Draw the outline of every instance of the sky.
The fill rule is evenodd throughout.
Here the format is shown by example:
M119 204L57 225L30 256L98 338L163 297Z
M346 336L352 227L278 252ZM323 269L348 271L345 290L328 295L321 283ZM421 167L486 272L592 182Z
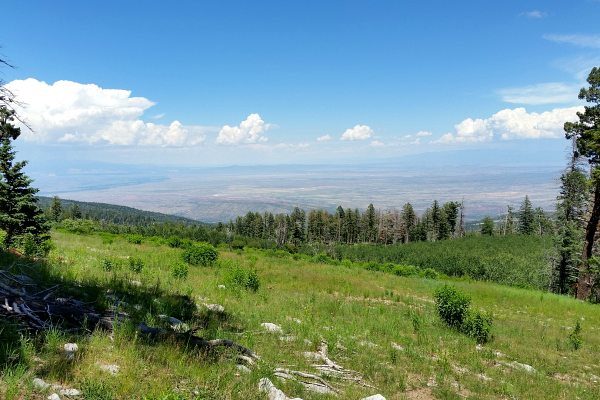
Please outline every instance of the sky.
M16 67L1 69L1 77L22 103L20 113L33 130L24 130L17 144L21 157L55 164L91 161L136 164L191 166L345 163L371 162L430 152L480 151L485 159L511 159L511 153L561 164L567 146L561 126L583 107L577 96L591 67L600 65L600 0L544 1L211 1L6 1L0 43L2 56Z

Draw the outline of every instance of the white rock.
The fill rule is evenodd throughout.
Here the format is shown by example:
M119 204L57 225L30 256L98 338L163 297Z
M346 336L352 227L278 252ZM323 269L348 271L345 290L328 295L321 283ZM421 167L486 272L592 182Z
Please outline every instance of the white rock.
M535 368L530 365L521 363L516 361L513 361L509 363L503 363L506 365L513 368L523 370L529 373L534 373L536 372Z
M491 382L489 381L493 380L484 374L479 373L479 374L476 375L478 379L479 379L485 382Z
M78 345L75 343L66 343L64 346L65 355L68 360L73 360L76 352L78 351Z
M136 280L129 280L129 282L132 286L136 286L138 287L142 286L142 283L140 281Z
M380 394L375 394L377 395L371 395L373 396L366 397L360 400L386 400L386 398Z
M217 288L222 289L226 289L226 286L221 284L217 286L219 287Z
M217 313L224 313L225 310L223 305L217 304L204 304L206 308L210 311Z
M47 397L48 400L61 400L61 399L58 394L54 393Z
M364 341L360 341L359 344L360 346L372 348L378 347L378 345L372 342L363 340Z
M44 390L50 387L51 385L43 380L43 379L38 378L34 378L32 382L32 383L35 389Z
M71 388L64 388L59 391L59 393L62 395L69 397L76 397L81 395L81 393L79 390Z
M292 342L296 340L296 336L292 335L284 335L279 337L279 340L285 342Z
M393 342L391 344L392 348L398 351L404 351L404 348L400 345Z
M303 400L298 398L291 399L283 392L275 387L273 383L267 378L261 378L258 385L260 391L267 394L268 400Z
M239 364L235 367L241 372L248 373L252 372L251 371L248 367L244 365Z
M276 333L283 333L283 331L281 327L280 326L273 323L265 322L266 323L262 323L261 325L266 331Z
M98 364L98 365L100 369L109 373L113 375L115 375L119 372L120 368L118 365L110 364Z

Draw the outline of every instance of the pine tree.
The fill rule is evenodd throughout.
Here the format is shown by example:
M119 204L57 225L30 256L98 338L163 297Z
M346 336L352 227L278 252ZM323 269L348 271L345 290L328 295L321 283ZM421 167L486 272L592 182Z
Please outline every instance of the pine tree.
M23 168L27 165L26 161L15 162L15 152L12 147L11 141L17 139L20 134L20 128L14 126L14 112L0 105L0 229L5 231L3 246L7 248L14 244L17 237L29 234L39 244L48 238L49 227L42 211L38 206L35 194L39 191L31 186L32 180L23 172Z
M410 241L412 236L412 233L416 225L417 219L416 214L413 207L410 203L406 203L403 207L401 217L404 228L404 234L405 232L404 241L406 243Z
M495 226L494 221L491 217L487 216L482 221L481 228L480 233L481 231L481 235L485 235L492 236L494 233L494 228Z
M62 205L60 200L58 196L54 196L52 200L52 201L49 212L51 220L55 222L59 222L61 220L62 214Z
M369 204L366 211L363 216L364 223L363 225L364 235L365 241L371 243L375 242L377 233L377 216L373 204Z
M521 205L519 212L519 218L518 233L527 235L531 235L535 232L534 219L534 213L533 209L532 204L527 195L526 195Z

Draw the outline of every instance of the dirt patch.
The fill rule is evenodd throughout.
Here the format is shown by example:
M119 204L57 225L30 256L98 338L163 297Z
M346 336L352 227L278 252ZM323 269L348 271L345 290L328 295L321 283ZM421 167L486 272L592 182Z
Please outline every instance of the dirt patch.
M411 400L431 400L435 399L430 388L419 388L421 389L417 389L409 391L405 393L406 399Z

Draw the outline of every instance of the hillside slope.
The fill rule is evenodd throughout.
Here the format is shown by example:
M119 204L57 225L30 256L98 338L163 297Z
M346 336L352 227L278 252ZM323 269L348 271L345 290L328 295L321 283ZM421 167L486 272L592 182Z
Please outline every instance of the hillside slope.
M22 366L5 369L0 382L0 398L46 398L50 392L41 393L30 384L35 377L81 390L85 399L254 399L267 398L257 390L260 378L268 377L289 396L310 399L334 398L306 390L302 385L276 377L273 370L280 368L315 373L314 354L324 339L328 345L329 359L360 376L368 387L335 377L326 379L339 393L335 398L353 400L380 392L387 399L521 398L530 399L600 398L600 365L596 362L600 349L600 314L597 306L542 292L471 281L444 281L402 277L349 267L318 264L277 253L268 253L250 249L236 252L221 249L219 263L213 267L190 267L187 279L174 278L173 269L181 265L181 249L171 248L151 239L137 246L118 236L83 236L53 231L56 246L46 267L51 275L62 277L64 286L73 285L71 295L93 283L102 290L86 290L87 301L104 304L120 301L120 308L150 324L159 324L159 314L168 313L198 328L196 334L210 339L229 338L254 350L262 359L247 372L238 366L235 353L228 351L200 355L174 343L146 341L126 324L112 335L98 331L84 336L53 330L39 343L29 342ZM483 346L444 325L436 315L432 293L440 285L449 282L473 297L473 306L494 313L494 341ZM235 285L236 270L256 270L261 286L256 293ZM582 323L582 349L571 350L568 339L576 320ZM178 309L173 302L178 295L190 295L198 311ZM76 342L80 348L73 362L66 360L62 348L66 342ZM283 332L267 332L262 323L278 324ZM142 269L137 273L130 266L130 259L141 261ZM225 311L209 311L205 304L221 304ZM161 294L146 299L136 296L152 292ZM4 254L2 268L9 268L9 257ZM117 366L113 375L106 366Z

